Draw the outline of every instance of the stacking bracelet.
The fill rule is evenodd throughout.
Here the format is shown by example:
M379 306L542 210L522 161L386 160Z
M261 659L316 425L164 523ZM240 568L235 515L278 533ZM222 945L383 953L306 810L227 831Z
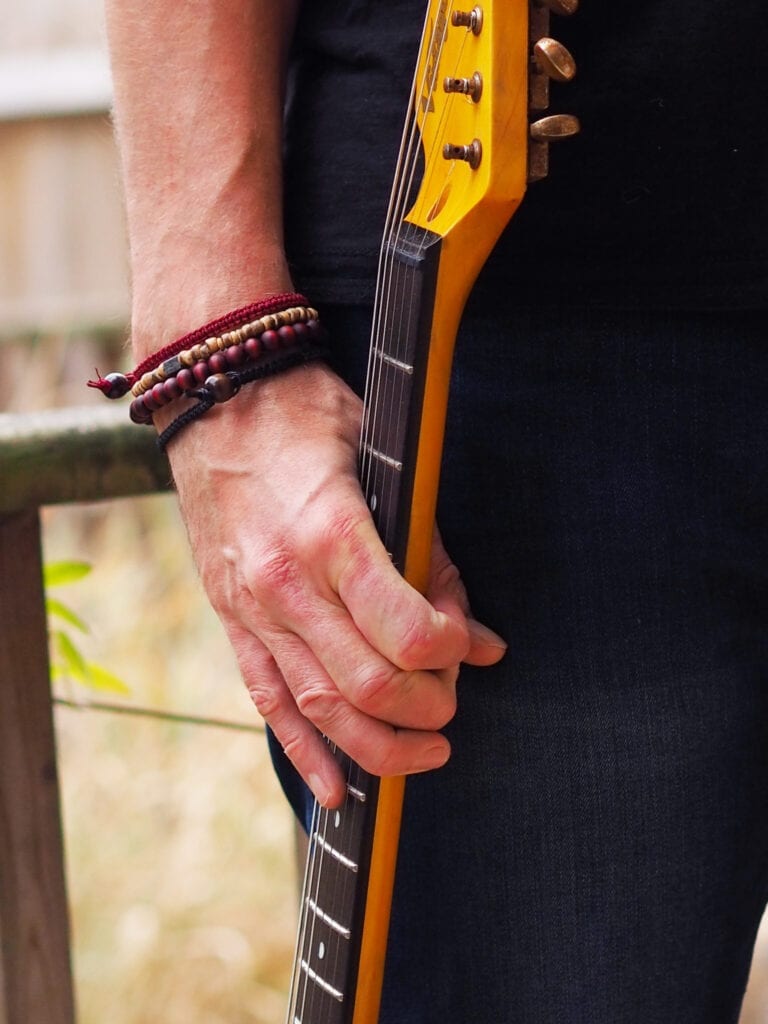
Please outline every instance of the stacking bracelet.
M197 398L197 403L186 410L159 435L158 444L163 450L178 431L216 404L228 400L245 384L327 355L321 345L323 334L316 310L307 305L304 296L287 292L235 310L182 337L149 356L128 373L111 373L88 382L88 386L99 389L109 399L121 398L130 391L133 396L129 412L132 421L141 424L152 424L154 412L180 398Z

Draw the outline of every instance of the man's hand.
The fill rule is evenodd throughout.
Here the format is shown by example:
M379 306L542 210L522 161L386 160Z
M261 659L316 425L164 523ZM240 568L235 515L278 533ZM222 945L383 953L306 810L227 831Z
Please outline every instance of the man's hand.
M206 590L233 644L244 679L255 704L320 802L333 806L344 797L344 780L320 733L339 745L368 772L383 775L412 773L441 766L449 756L448 742L438 731L454 714L459 663L491 664L503 656L504 642L470 618L461 579L435 535L430 593L423 598L397 573L376 533L357 480L356 459L361 403L328 368L314 364L244 389L234 401L216 409L182 433L169 449L191 541Z

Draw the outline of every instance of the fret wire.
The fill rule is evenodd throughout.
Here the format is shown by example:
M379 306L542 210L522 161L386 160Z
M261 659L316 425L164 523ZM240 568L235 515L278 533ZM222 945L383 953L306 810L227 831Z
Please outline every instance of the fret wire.
M404 205L412 191L418 160L419 141L417 120L415 116L415 97L423 94L426 78L417 83L418 76L414 75L408 111L398 161L398 167L387 216L385 239L380 256L376 306L372 335L372 339L381 338L382 325L391 314L392 280L391 271L385 290L383 269L395 263L395 239L413 237L413 232L404 221ZM381 370L384 360L380 360L377 368L371 358L366 381L366 409L361 440L367 435L371 422L375 422L380 405ZM361 476L365 494L369 500L373 492L370 487L371 460L364 457L361 444ZM307 864L307 884L312 885L316 879L319 888L324 854L321 849L319 863ZM390 498L387 510L388 530L393 528L392 492L395 482L390 478L389 484ZM349 785L353 815L361 802L356 795L363 791L358 787ZM440 25L440 17L434 21L430 50ZM438 64L437 60L432 80L429 84L429 93L434 90ZM307 935L306 916L300 926L305 942ZM360 767L350 762L348 779L353 771L359 774ZM293 1024L302 1024L303 1012L293 1016ZM445 13L447 2L441 5L442 25L446 24ZM412 282L410 309L412 313L415 290ZM326 811L322 830L327 831L329 816ZM428 76L430 62L426 62L424 74ZM374 474L378 474L381 468L374 466ZM399 278L402 271L398 265L397 272ZM427 40L427 27L422 40ZM306 1005L306 984L303 1001Z

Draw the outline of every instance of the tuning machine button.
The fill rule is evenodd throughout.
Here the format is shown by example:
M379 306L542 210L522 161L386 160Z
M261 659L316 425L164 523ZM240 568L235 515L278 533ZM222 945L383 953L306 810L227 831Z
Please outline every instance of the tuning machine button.
M576 64L574 58L564 45L549 37L539 38L533 48L533 56L537 68L550 79L559 82L570 82L576 74Z
M549 143L576 135L580 129L579 119L572 115L558 114L542 118L530 125L530 136L528 178L529 182L537 181L547 176L549 159Z
M540 141L544 142L555 141L572 136L578 133L580 129L580 124L578 118L572 115L562 114L557 114L542 118L530 125L530 137L535 141Z
M563 83L571 81L576 73L576 64L574 58L564 45L546 35L534 41L529 88L529 106L531 111L536 113L545 111L549 105L549 80Z
M579 0L540 0L542 6L548 7L553 13L565 16L569 16L577 11L579 4Z

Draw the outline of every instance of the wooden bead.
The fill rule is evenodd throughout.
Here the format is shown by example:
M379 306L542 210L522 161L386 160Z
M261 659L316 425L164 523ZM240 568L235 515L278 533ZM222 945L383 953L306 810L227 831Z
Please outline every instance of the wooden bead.
M222 403L227 401L235 395L240 389L240 383L231 375L224 373L218 373L208 377L205 381L205 387L210 393L216 403Z
M121 373L114 372L106 375L104 379L108 386L102 389L108 399L117 399L122 397L127 394L131 387L130 383L125 375Z
M152 418L152 413L147 409L143 398L135 398L132 402L129 408L129 415L132 422L139 424L147 424L151 422Z
M210 372L207 361L202 360L199 362L195 363L191 369L194 379L198 384L202 384L210 374Z
M245 346L246 343L232 346L225 351L224 356L228 368L235 368L241 365L246 359L246 353Z
M245 342L243 347L248 358L254 360L259 358L262 353L262 341L264 336L262 333L261 337L254 337L249 339Z
M193 388L196 383L193 373L189 368L181 369L175 378L182 392Z
M178 375L165 381L162 386L164 395L168 402L180 398L183 392L179 382Z

